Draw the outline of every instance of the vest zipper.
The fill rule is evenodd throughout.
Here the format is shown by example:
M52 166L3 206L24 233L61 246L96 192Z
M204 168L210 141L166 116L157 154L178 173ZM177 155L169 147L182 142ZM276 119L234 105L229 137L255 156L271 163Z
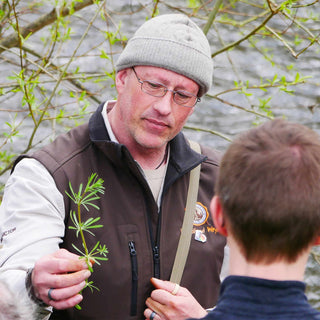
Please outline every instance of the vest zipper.
M128 244L131 262L132 279L131 298L131 303L130 316L136 316L137 314L137 301L138 281L138 271L137 254L134 241L130 240Z
M160 278L160 260L159 249L157 245L156 244L153 248L153 252L154 268L154 277L156 278Z

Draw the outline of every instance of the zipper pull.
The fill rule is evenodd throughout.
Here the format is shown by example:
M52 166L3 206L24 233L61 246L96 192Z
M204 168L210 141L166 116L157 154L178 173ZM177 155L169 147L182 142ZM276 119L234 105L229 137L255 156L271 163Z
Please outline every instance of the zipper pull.
M154 246L153 251L154 268L154 277L156 278L160 278L160 259L159 250L158 246Z
M131 257L132 256L136 256L136 252L135 245L133 241L129 241L128 246L129 244L129 249Z

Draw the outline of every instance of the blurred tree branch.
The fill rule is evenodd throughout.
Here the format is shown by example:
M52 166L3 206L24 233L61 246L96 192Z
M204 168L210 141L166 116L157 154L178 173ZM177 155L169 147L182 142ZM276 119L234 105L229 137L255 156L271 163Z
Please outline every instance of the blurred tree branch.
M31 22L27 26L20 28L20 36L25 39L28 35L33 34L40 30L46 26L51 24L57 20L58 16L56 8L53 8L49 13L45 14L35 21ZM16 32L11 34L0 40L0 54L7 49L14 47L19 47L19 36ZM94 0L84 0L81 2L76 2L73 7L74 8L68 7L64 7L59 14L63 17L68 16L71 12L75 12L93 4L94 4ZM3 7L5 4L3 2Z

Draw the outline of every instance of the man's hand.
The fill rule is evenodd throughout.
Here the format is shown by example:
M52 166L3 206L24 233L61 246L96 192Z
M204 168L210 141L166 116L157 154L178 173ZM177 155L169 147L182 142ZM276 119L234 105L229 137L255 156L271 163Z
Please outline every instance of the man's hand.
M146 304L148 307L144 312L145 317L150 320L150 316L155 320L184 320L190 318L201 318L207 315L206 311L197 301L191 294L188 289L182 287L181 286L174 296L174 293L173 295L176 284L172 282L152 278L151 281L156 289L152 292L150 297L146 300ZM155 312L156 314L151 316L152 312Z
M85 286L85 281L91 274L86 263L83 259L80 260L78 255L73 254L63 248L54 253L43 257L37 261L34 267L31 280L36 297L41 300L57 309L63 309L70 308L81 302L83 298L79 293ZM49 295L48 294L50 288L52 288Z

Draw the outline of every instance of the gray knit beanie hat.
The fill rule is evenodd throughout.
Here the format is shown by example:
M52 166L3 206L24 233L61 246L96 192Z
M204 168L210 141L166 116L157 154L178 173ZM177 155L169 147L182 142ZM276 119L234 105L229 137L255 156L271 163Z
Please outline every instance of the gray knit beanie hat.
M180 14L167 14L158 16L147 21L136 31L134 35L128 42L120 56L116 64L116 71L139 65L146 65L164 68L175 72L185 76L195 81L200 87L198 97L204 95L210 88L212 83L213 69L210 46L206 37L202 30L192 21L187 16Z

